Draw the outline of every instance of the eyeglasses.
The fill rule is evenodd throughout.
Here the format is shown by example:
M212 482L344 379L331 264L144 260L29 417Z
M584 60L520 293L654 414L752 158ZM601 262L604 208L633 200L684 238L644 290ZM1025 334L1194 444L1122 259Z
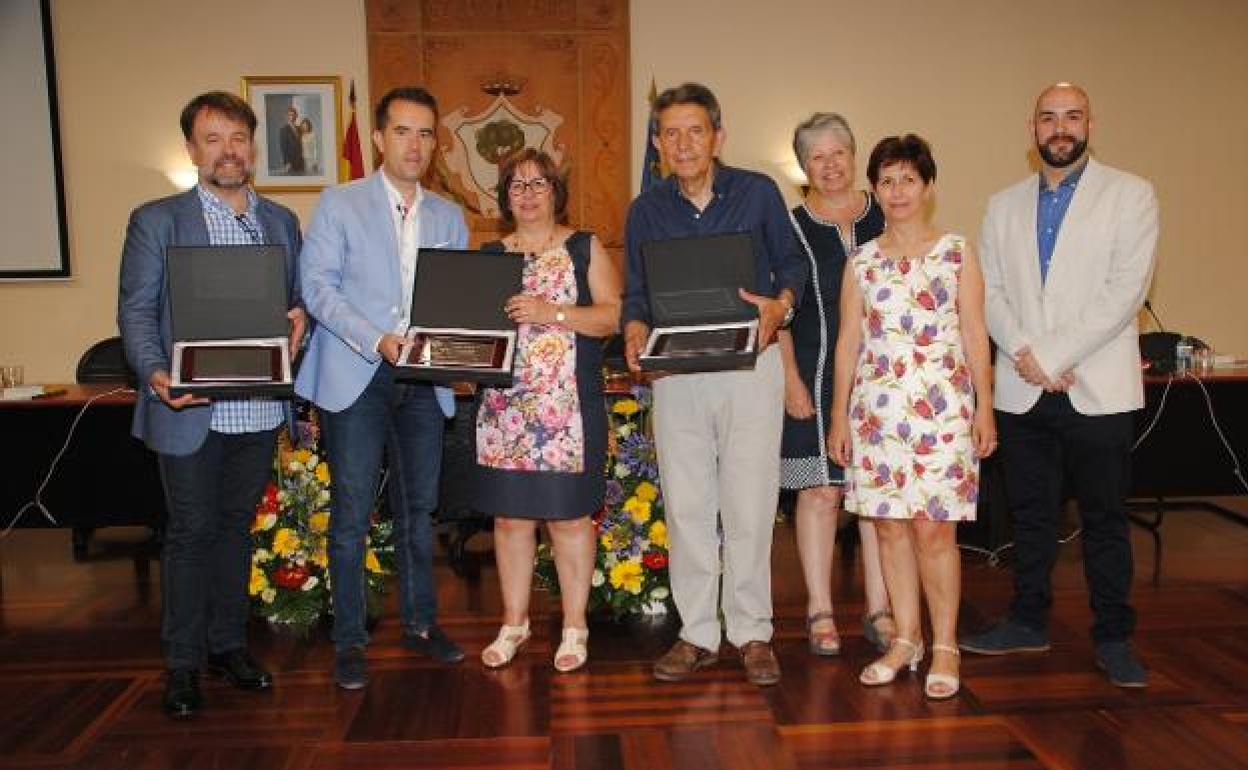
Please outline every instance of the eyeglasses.
M508 189L510 195L517 197L523 195L526 190L530 190L536 195L544 194L550 190L551 185L548 179L544 177L538 177L530 180L525 180L518 178L513 178L509 184Z

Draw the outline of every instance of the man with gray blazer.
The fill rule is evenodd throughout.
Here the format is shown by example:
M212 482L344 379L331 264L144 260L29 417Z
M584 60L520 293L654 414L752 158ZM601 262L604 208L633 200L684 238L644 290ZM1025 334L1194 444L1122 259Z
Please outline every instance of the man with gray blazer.
M1134 432L1133 412L1144 405L1136 320L1150 283L1158 234L1158 204L1151 184L1138 177L1106 166L1089 157L1088 144L1093 124L1090 100L1081 87L1061 82L1040 93L1031 123L1041 166L1039 173L991 197L981 232L980 251L986 282L987 321L997 347L994 399L1001 439L1001 457L1015 529L1015 593L1007 619L984 633L962 640L961 649L985 655L1048 650L1047 621L1052 601L1050 578L1057 553L1057 517L1065 489L1074 493L1081 515L1084 567L1095 620L1091 630L1097 664L1118 687L1145 687L1148 676L1130 646L1136 616L1129 602L1133 565L1125 507Z
M198 184L190 191L144 204L131 214L123 251L120 278L118 320L128 361L141 381L132 432L156 452L169 512L162 555L162 634L168 674L162 707L174 718L194 716L203 705L197 677L206 657L209 671L242 689L263 690L271 686L271 676L247 652L248 581L251 549L250 526L272 468L277 429L288 416L288 406L277 400L205 400L186 395L176 398L170 396L171 317L166 289L165 252L169 246L279 244L286 246L291 350L297 350L307 323L300 305L296 259L301 243L298 220L291 210L258 196L250 186L254 164L256 117L246 102L227 92L208 92L189 101L180 117L189 156L198 170Z
M464 653L437 627L432 568L431 513L436 509L444 420L454 414L453 395L445 388L399 380L395 365L408 327L417 258L420 247L464 248L468 234L460 208L420 186L436 147L437 102L425 89L409 87L390 90L375 110L373 141L383 156L382 168L366 178L323 192L300 257L307 308L317 324L296 382L296 392L319 406L333 483L329 554L334 609L335 681L346 690L366 685L365 582L366 538L375 504L383 450L388 458L390 496L394 509L402 642L408 648L447 664L461 662Z

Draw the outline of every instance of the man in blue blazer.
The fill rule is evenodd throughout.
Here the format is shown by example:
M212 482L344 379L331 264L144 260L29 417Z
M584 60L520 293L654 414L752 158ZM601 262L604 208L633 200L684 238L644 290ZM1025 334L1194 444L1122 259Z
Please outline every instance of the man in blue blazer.
M300 257L305 302L317 325L296 383L296 392L319 406L333 481L329 555L334 609L335 679L345 689L359 689L367 683L364 572L366 540L376 497L383 450L387 456L394 514L403 644L440 662L461 662L464 653L436 626L430 513L436 508L444 420L454 414L453 394L445 388L396 380L395 366L409 321L416 262L420 247L464 248L468 234L460 209L419 184L436 149L437 102L424 88L393 89L382 98L375 111L373 141L383 156L382 168L367 178L324 191Z
M271 470L277 430L288 414L288 405L276 400L207 400L186 395L174 399L169 392L172 342L170 308L166 292L165 252L168 246L278 244L286 245L291 351L297 349L306 327L306 316L300 307L296 258L301 244L298 220L291 210L259 197L250 186L254 163L256 118L248 103L228 92L209 92L196 97L182 111L181 124L190 158L198 169L199 183L190 191L144 204L131 214L122 256L118 318L127 358L141 381L132 432L156 452L167 501L168 519L162 556L162 635L168 671L163 707L171 717L192 717L203 705L197 677L206 656L209 672L225 678L241 689L262 690L271 686L271 677L246 651L246 630L251 543L250 526Z

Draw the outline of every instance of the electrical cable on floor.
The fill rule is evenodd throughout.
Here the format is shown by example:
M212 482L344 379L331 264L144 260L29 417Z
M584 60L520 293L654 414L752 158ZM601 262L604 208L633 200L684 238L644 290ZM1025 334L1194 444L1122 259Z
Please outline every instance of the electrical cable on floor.
M57 520L43 503L42 495L53 477L60 461L70 445L75 432L80 421L86 412L97 400L110 396L133 391L131 388L121 387L98 394L92 397L85 402L71 423L66 439L52 461L46 474L36 490L33 499L21 507L13 517L5 529L0 534L0 539L7 537L27 510L33 509L38 512L54 526L61 526Z
M1199 387L1205 401L1209 417L1216 434L1229 455L1233 466L1232 473L1248 493L1248 482L1232 447L1215 415L1211 397L1204 383L1196 376L1190 372L1186 372L1179 376L1191 379ZM1171 387L1175 380L1175 375L1168 376L1155 413L1144 430L1131 447L1133 453L1151 433L1158 423L1163 413ZM994 567L999 566L1004 552L1014 547L1012 540L994 549L988 549L975 546L959 544L958 549L986 556L988 565ZM1077 538L1083 529L1077 528L1069 535L1058 540L1060 546Z

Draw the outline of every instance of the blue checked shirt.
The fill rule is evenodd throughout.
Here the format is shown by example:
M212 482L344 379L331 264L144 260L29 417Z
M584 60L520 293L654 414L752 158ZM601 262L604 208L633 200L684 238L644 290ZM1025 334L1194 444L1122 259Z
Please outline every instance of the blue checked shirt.
M1048 188L1045 178L1041 173L1040 178L1037 215L1037 237L1042 284L1047 278L1047 274L1059 232L1079 181L1087 165L1086 160L1081 166L1067 174L1065 178L1053 189Z
M264 243L263 229L257 217L257 196L253 190L248 189L248 211L240 215L208 190L197 186L211 245L258 245ZM212 403L211 429L220 433L235 434L272 430L280 425L285 418L283 404L275 399L256 398L216 400Z

